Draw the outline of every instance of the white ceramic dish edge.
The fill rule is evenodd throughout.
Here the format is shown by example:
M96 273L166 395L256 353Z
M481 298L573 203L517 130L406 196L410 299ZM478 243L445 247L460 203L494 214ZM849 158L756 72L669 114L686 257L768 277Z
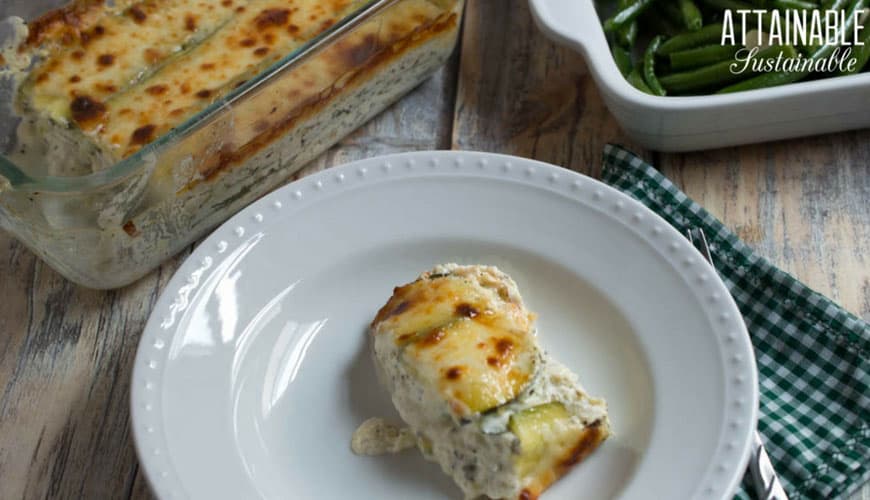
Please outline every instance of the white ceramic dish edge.
M847 76L829 78L725 95L678 97L661 97L648 95L635 89L620 74L611 55L593 0L529 0L533 15L538 25L549 38L573 48L583 55L608 107L628 135L647 148L663 151L692 151L870 127L870 74L865 73Z
M727 381L726 393L729 402L732 398L750 411L752 417L731 419L719 437L719 444L731 450L728 459L710 465L692 499L730 498L743 476L757 419L758 394L754 355L739 311L724 284L687 240L656 214L632 198L600 182L577 173L541 162L486 153L438 151L399 154L363 160L332 168L289 184L254 203L229 220L208 237L182 265L167 285L154 309L175 316L183 312L205 275L245 242L245 227L262 222L269 212L302 210L326 193L351 189L365 183L382 181L399 176L454 174L514 179L573 196L595 210L614 213L678 269L692 288L721 297L715 304L705 306L716 320L718 342L722 345L723 366L740 360L752 369ZM151 489L160 498L187 498L182 482L173 469L160 416L162 410L159 398L164 363L172 338L147 333L157 331L168 318L153 313L141 338L134 365L131 392L131 417L136 450ZM521 172L510 164L520 161L528 166ZM399 169L400 164L417 166Z

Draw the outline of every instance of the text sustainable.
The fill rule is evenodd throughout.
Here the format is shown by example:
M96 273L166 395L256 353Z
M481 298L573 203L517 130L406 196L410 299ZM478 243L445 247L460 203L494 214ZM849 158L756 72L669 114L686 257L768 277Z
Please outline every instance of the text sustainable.
M741 45L745 47L735 54L736 61L730 68L732 73L739 74L745 71L764 72L776 71L793 72L817 72L852 71L857 63L851 56L851 47L865 45L859 37L868 9L860 8L848 13L844 10L805 10L795 9L777 10L755 9L725 9L723 14L721 45ZM782 52L775 57L760 59L755 57L762 47L791 45L811 48L809 57L798 51L797 57L784 57ZM824 51L819 49L836 45L832 50Z

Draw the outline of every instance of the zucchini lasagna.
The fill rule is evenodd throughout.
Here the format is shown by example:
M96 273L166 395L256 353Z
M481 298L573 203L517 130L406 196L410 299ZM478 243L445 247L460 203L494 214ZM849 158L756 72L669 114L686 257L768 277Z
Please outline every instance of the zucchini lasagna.
M427 459L437 462L469 498L483 497L525 500L535 499L550 485L600 445L609 435L610 430L605 401L587 395L572 372L545 353L538 345L533 327L534 315L526 309L513 280L495 267L447 264L422 274L416 281L397 288L372 322L373 352L379 377L390 393L395 406L415 437L417 445Z
M82 175L111 166L179 126L229 92L252 79L368 3L363 0L162 0L120 1L78 0L65 8L45 15L27 26L27 36L17 49L34 63L19 86L15 102L18 113L36 122L35 135L46 136L56 143L73 145L85 164L52 174ZM202 157L218 155L224 163L231 154L247 146L246 157L287 131L309 108L321 106L357 76L429 35L455 26L455 12L444 6L452 4L444 0L403 0L386 10L382 16L360 26L294 70L291 75L269 89L272 98L253 97L242 110L237 108L232 130L218 135L211 132L200 142ZM218 165L205 160L200 170L207 175Z

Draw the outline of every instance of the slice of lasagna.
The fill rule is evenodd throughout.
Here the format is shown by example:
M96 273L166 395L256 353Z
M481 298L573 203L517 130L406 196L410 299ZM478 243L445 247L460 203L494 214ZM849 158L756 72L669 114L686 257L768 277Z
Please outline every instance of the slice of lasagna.
M538 345L533 327L534 315L525 308L513 279L494 267L447 264L421 275L416 281L397 288L371 324L374 357L379 377L388 389L403 420L410 426L425 457L438 463L470 499L480 496L525 500L534 499L605 440L610 432L605 401L587 395L572 372L546 354Z

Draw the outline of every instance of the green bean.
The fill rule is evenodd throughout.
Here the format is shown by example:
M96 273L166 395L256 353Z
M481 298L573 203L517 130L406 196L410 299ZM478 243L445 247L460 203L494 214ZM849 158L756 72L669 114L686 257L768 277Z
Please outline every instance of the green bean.
M607 32L612 32L633 21L645 10L653 3L653 0L637 0L636 2L621 10L615 15L604 22L604 30Z
M867 65L868 60L870 60L870 27L865 27L861 33L860 40L865 45L855 45L851 47L852 51L852 58L856 63L851 70L845 69L837 74L844 75L858 73Z
M849 0L827 0L823 6L823 10L840 10L846 8L849 3Z
M636 68L631 71L627 77L628 82L632 85L639 90L648 94L653 94L653 92L646 83L641 75L640 71Z
M782 71L769 73L757 76L739 83L721 89L718 93L728 93L776 86L800 81L811 73L807 70L786 72ZM860 9L864 9L866 5L866 0L856 0L848 11L846 24L840 27L840 33L844 30L849 31L854 21L854 13ZM809 58L814 60L828 58L838 46L833 44L826 44L814 49Z
M701 0L707 5L721 9L730 10L757 10L751 5L739 0ZM772 17L768 12L764 12L760 15L761 27L766 32L769 30L772 22ZM747 30L755 28L758 24L757 16L753 15L747 19L748 24ZM739 24L737 19L734 19L735 29Z
M669 59L672 70L679 70L707 65L725 60L733 60L734 56L741 47L729 45L710 45L676 52L669 54Z
M630 50L618 44L612 44L611 49L616 64L623 76L627 76L631 71L633 67L633 62Z
M627 48L633 47L635 43L638 31L638 23L636 19L619 28L616 32L615 38L617 42ZM623 9L628 7L638 0L618 0L618 8Z
M762 74L721 89L717 93L721 94L777 86L798 81L808 75L810 72L799 72L795 71L789 72L784 72L781 71Z
M664 16L673 26L681 31L689 28L687 27L681 11L675 0L671 0L662 2L656 5L655 12L662 12Z
M763 74L733 85L721 89L718 93L728 93L776 86L795 82L799 81L809 75L811 72L807 70L786 72L782 71ZM840 28L838 35L844 31L849 32L854 21L854 13L866 8L867 0L856 0L852 5L847 16L847 21ZM830 56L838 46L833 44L825 44L815 50L809 57L814 60L824 59Z
M643 76L646 83L655 95L663 96L667 93L660 83L655 73L655 58L656 52L662 41L663 37L659 35L652 39L647 48L644 54L643 65Z
M721 9L740 10L754 10L752 5L739 0L701 0L706 4L712 7Z
M778 9L783 9L810 10L814 10L818 8L818 5L814 4L814 3L801 0L773 0L773 6Z
M812 77L849 74L870 69L870 26L859 33L859 45L838 40L851 38L856 19L867 18L869 0L611 0L617 8L616 14L604 22L615 61L620 71L633 86L652 95L677 95L716 91L724 93L785 84ZM838 12L844 21L836 37L829 36L826 24L827 17L822 12L824 37L823 42L803 43L796 41L792 45L765 47L769 41L759 39L759 49L755 49L752 67L735 76L730 69L743 66L742 52L742 45L723 45L723 38L726 9L754 11L748 18L734 15L727 18L736 30L758 31L761 37L777 27L772 25L775 18L785 13L818 14L818 10L826 9ZM634 65L638 51L633 49L638 37L647 33L652 40L642 53L639 65ZM833 59L841 50L850 50L849 58L841 57L851 65L833 69L833 73L826 73L834 64ZM778 69L783 57L798 61L787 61L784 71L762 71L766 69ZM788 27L779 25L780 32ZM737 39L741 44L750 42Z
M720 23L706 26L696 31L678 34L663 42L659 48L657 55L666 56L674 52L720 42L721 40L723 25Z
M675 73L660 77L660 83L671 93L683 93L692 92L726 84L747 78L749 75L742 73L735 74L732 70L733 61L724 61L701 68L681 73ZM785 57L793 57L796 53L792 46L775 46L759 50L752 60L774 58L781 54ZM751 67L746 70L752 74L756 73Z
M627 24L618 29L615 37L618 43L627 48L634 46L638 32L638 24L636 20Z
M855 20L855 12L864 8L866 8L866 0L857 0L849 5L851 5L846 15L845 22L840 28L837 35L833 40L836 40L840 38L840 33L845 30L847 34L851 30ZM812 54L813 53L818 52L827 47L831 47L835 46L827 41L821 45L814 44L809 47ZM839 9L845 7L845 2L841 2L834 6L834 9ZM825 33L827 33L826 27L827 22L823 28Z
M777 86L800 81L812 72L808 70L803 70L799 71L781 71L768 73L760 75L734 85L722 89L717 93L728 93ZM826 45L811 55L809 59L823 59L829 57L836 46L832 45Z
M835 41L840 38L843 32L849 34L855 21L855 14L859 11L865 9L867 5L867 0L855 0L851 5L847 12L845 22L840 26L836 36L831 40ZM826 43L820 46L816 45L810 47L812 53L810 57L817 58L824 58L829 56L838 45L831 43ZM826 39L826 42L831 41Z
M703 24L703 20L702 15L696 4L691 0L678 0L679 7L685 27L692 31L696 31L702 28Z
M812 52L811 48L805 45L797 43L794 44L795 48L805 56L809 56Z
M649 31L655 34L660 34L668 37L676 35L682 31L679 25L671 21L671 19L663 12L657 9L652 9L643 15L639 20L645 27Z
M702 0L709 5L720 9L735 10L758 10L753 8L753 6L739 0ZM769 30L772 22L772 17L768 12L764 12L760 15L761 19L761 26L765 32ZM759 24L755 15L749 17L747 29L751 29ZM735 18L735 28L739 25Z
M850 0L825 0L821 6L817 5L815 7L816 9L829 10L840 10L846 7ZM813 46L805 44L797 43L794 45L804 56L809 56L818 49L818 46ZM792 32L792 39L796 40L797 38L796 30L793 27Z

